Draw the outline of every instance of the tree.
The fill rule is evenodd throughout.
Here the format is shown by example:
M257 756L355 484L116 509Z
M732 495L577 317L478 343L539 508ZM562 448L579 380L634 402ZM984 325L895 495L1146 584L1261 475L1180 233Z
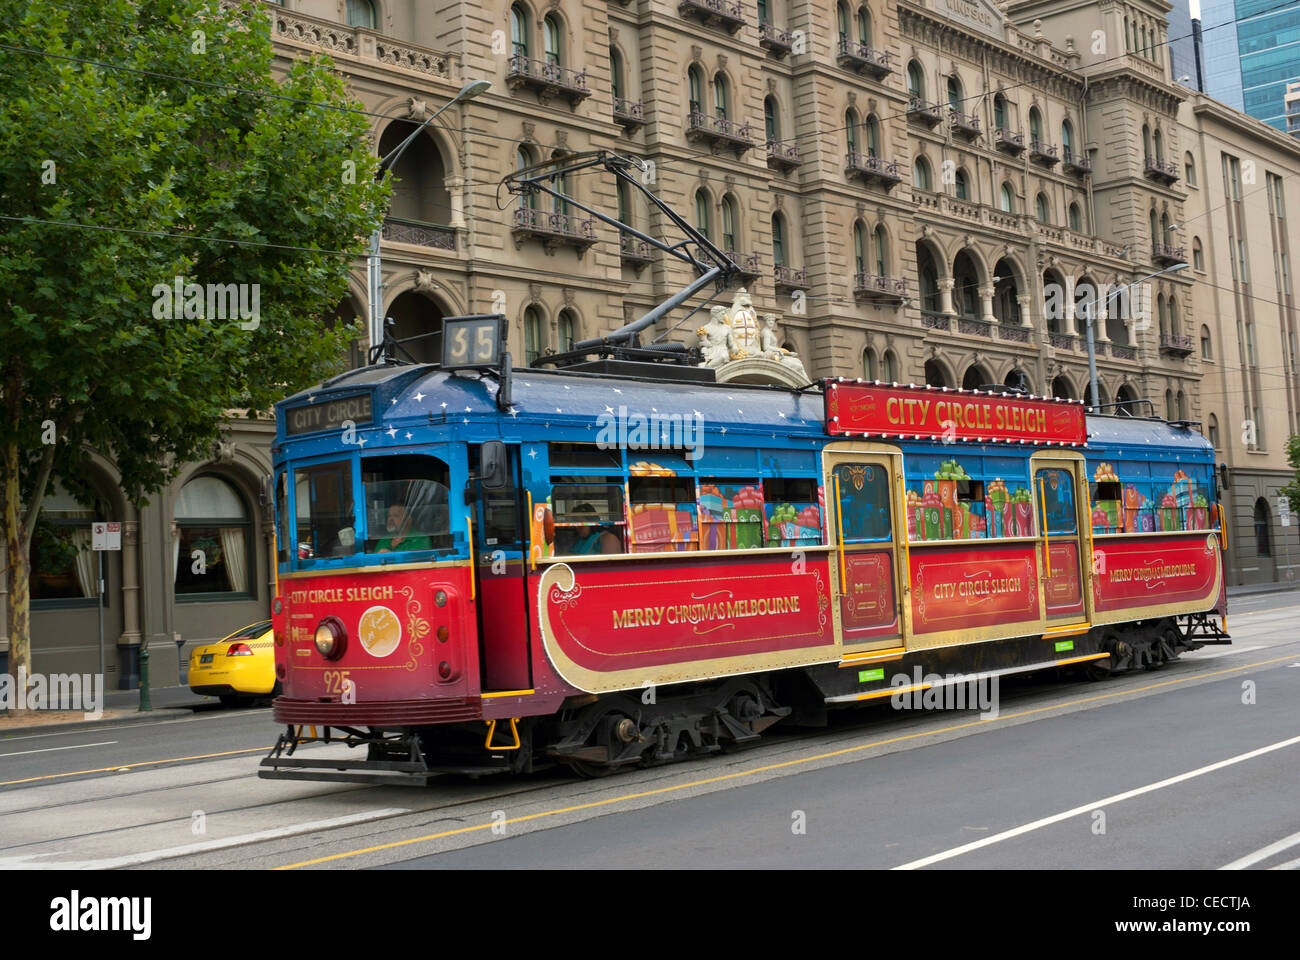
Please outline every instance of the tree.
M1287 441L1286 448L1287 460L1290 466L1296 471L1296 475L1291 482L1281 488L1281 494L1288 497L1291 511L1293 515L1300 515L1300 435L1290 435Z
M0 363L0 473L7 566L10 673L30 666L28 547L52 476L90 503L85 467L88 450L111 458L127 495L138 504L172 478L180 464L205 457L230 410L265 411L278 398L318 380L333 368L357 330L319 321L344 294L349 265L381 218L390 187L378 183L365 119L326 57L296 61L281 80L274 78L270 19L254 0L97 0L93 5L37 0L0 0L0 156Z

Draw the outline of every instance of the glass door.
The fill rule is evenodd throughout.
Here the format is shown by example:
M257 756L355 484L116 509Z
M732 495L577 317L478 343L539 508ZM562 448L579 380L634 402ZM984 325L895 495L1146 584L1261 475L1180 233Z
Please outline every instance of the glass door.
M827 455L828 477L827 499L834 505L831 515L836 552L832 558L840 584L840 608L843 645L881 642L885 645L895 645L901 637L896 567L898 550L894 538L892 468L888 456L848 453Z
M1082 565L1087 542L1080 518L1079 497L1078 461L1035 459L1033 493L1039 519L1040 555L1047 615L1049 620L1083 621L1085 617Z

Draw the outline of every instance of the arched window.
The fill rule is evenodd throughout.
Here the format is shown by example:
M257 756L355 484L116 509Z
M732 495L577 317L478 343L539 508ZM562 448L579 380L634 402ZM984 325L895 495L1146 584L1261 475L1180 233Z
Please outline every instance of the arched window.
M552 182L552 187L560 196L552 196L552 212L556 214L565 215L569 214L569 202L562 197L571 196L567 183L567 175L557 175ZM566 154L556 150L552 155L552 159L559 159Z
M948 104L952 110L961 111L963 104L963 92L961 83L959 77L955 74L951 74L947 80L947 88Z
M858 118L855 110L851 108L845 112L844 118L847 146L850 153L857 153L859 144L858 141Z
M931 190L931 172L929 162L923 157L918 157L914 163L913 174L914 172L914 187L924 190Z
M783 218L780 213L774 213L771 218L771 230L774 266L784 266L786 262L785 255L785 234Z
M1271 557L1271 518L1269 506L1265 498L1258 498L1255 504L1254 515L1257 555L1263 557Z
M1046 224L1050 223L1048 202L1045 194L1039 193L1036 198L1036 215L1039 222Z
M562 30L559 19L554 13L546 15L544 19L544 34L545 56L546 62L554 66L559 66L562 62Z
M840 40L846 42L849 38L849 10L847 4L841 0L837 5L837 23Z
M734 198L729 194L724 196L721 204L722 220L722 241L724 249L728 251L738 251L739 247L736 229L737 221L737 210Z
M994 100L994 124L996 128L1006 130L1008 129L1007 114L1007 102L1004 96L1000 93L995 95Z
M632 207L630 201L627 184L620 179L616 184L616 191L618 210L618 219L623 223L629 226L635 226Z
M1159 233L1157 219L1156 211L1153 209L1149 211L1149 226L1153 244L1162 244L1162 239Z
M703 100L703 81L701 72L698 66L692 65L688 70L689 104L689 109L692 114L702 114L704 109Z
M1163 160L1163 148L1162 137L1159 129L1157 128L1153 135L1153 143L1156 160Z
M908 65L907 72L908 94L924 100L924 74L920 65L917 61L913 60Z
M516 170L522 170L534 164L533 156L529 148L521 145L516 150ZM536 209L536 193L529 191L520 195L519 202L521 207L528 209Z
M377 29L377 20L375 8L371 0L346 0L346 19L349 26Z
M767 0L757 0L756 9L759 23L770 23L770 19L769 14Z
M42 502L40 514L33 530L29 554L31 566L29 575L30 597L33 603L44 600L78 600L87 605L97 594L96 556L92 548L91 523L100 512L80 502L54 480Z
M1194 237L1192 246L1193 258L1193 267L1199 271L1204 271L1204 257L1202 244L1198 237Z
M1168 388L1165 393L1166 415L1166 420L1171 421L1176 420L1173 393Z
M938 313L942 307L942 300L938 284L938 273L934 259L929 248L921 243L916 243L916 257L918 278L921 296L921 308L924 313Z
M924 366L925 383L929 386L937 387L950 386L942 367L935 360L926 360Z
M1153 156L1151 142L1150 129L1148 125L1144 124L1142 128L1142 132L1144 155L1149 158Z
M871 20L869 11L864 5L858 9L857 17L858 39L861 44L865 46L871 46Z
M969 181L968 176L964 168L960 168L955 171L954 186L954 192L957 199L966 200L970 200Z
M720 72L715 75L713 84L715 116L725 119L728 115L729 93L729 86L725 76Z
M1015 213L1014 190L1009 182L1004 182L1001 187L1000 194L1000 209L1005 212L1011 213Z
M768 95L764 100L765 135L768 141L779 141L780 133L776 101L774 97Z
M1073 156L1072 150L1073 146L1073 131L1071 122L1067 119L1062 122L1061 129L1062 148L1065 156Z
M889 272L887 251L888 247L887 236L883 225L878 225L873 232L875 261L875 268L878 276L887 276Z
M510 6L510 16L512 51L515 56L524 57L529 56L529 33L528 16L524 8L517 4Z
M184 485L177 500L175 517L178 534L173 541L174 588L177 597L219 595L245 597L253 595L256 578L252 573L251 525L243 499L228 482L215 476L199 476ZM299 471L298 511L301 525L310 515L314 522L323 511L324 490L329 483L309 481L310 474ZM339 533L354 522L351 517L339 518L346 505L340 502L332 508L341 523L330 533L342 543ZM321 548L335 545L332 538L329 545L313 542L317 555L331 555ZM351 553L355 550L341 547L336 553ZM314 510L309 486L315 490Z
M1212 344L1211 335L1208 326L1203 324L1200 329L1200 343L1201 357L1208 360L1213 359Z
M540 354L541 336L541 319L539 311L534 307L529 306L525 311L524 318L525 365L531 367L535 362Z
M1041 143L1042 141L1042 125L1041 114L1037 107L1031 107L1029 115L1031 141Z
M872 350L868 348L863 351L862 365L863 378L868 381L875 381L879 379L876 358Z
M885 382L892 383L897 381L897 369L894 355L889 351L885 351L883 358L883 378Z
M877 157L881 156L880 149L880 140L879 123L874 115L869 115L864 122L864 126L867 155L871 157Z
M557 352L564 353L571 351L574 340L575 320L572 310L565 309L560 312L557 321Z
M1217 416L1211 412L1208 417L1208 438L1213 448L1219 449L1219 430Z
M611 90L613 98L617 101L624 98L624 92L625 88L623 59L617 48L610 46L609 50L611 77Z
M1187 186L1197 186L1195 163L1193 156L1190 152L1186 152L1184 157L1185 181Z
M1181 324L1179 318L1177 300L1172 294L1168 299L1168 305L1170 325L1170 332L1173 337L1181 336Z
M1076 203L1072 202L1069 206L1069 226L1072 231L1078 232L1082 231L1081 214L1080 206Z
M1131 32L1130 23L1126 15L1123 19L1123 28L1125 44L1125 52L1132 52Z
M709 196L702 187L695 193L696 229L707 239L712 239L711 235L710 210Z
M853 229L853 237L855 257L856 273L861 274L866 273L866 249L863 226L860 222L855 222Z
M1157 296L1157 307L1159 330L1159 334L1162 339L1168 334L1168 325L1166 303L1163 293Z
M1182 421L1187 419L1186 397L1184 391L1178 390L1176 397L1176 405L1177 419Z

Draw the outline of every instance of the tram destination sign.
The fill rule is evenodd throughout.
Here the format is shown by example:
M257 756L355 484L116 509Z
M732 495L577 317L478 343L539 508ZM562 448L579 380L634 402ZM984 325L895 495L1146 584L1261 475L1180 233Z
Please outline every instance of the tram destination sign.
M884 438L959 440L981 442L1036 443L1046 445L1085 445L1087 437L1084 405L1076 402L1024 397L993 392L917 387L899 387L827 380L824 386L827 434L842 436L878 436Z
M355 426L370 424L372 420L371 394L365 393L330 399L285 410L285 432L289 436L342 428L348 420Z

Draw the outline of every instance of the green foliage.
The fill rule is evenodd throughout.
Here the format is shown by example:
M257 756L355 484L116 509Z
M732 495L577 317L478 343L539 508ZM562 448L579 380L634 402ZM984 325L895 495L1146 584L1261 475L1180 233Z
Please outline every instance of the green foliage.
M1296 476L1290 483L1281 488L1281 494L1289 498L1292 514L1300 514L1300 435L1290 435L1287 441L1286 448L1288 464L1297 471Z
M326 376L357 331L321 323L345 293L350 254L363 253L368 235L378 225L389 187L377 184L366 120L326 58L298 61L275 79L269 19L260 3L246 0L223 12L215 0L102 0L78 5L59 0L0 0L0 43L43 53L5 51L0 67L0 215L84 225L0 221L0 400L0 449L17 445L25 497L50 446L42 443L43 423L55 423L54 472L74 494L84 495L84 461L88 448L112 457L129 497L140 502L186 461L204 458L228 410L266 411L276 399ZM259 284L261 309L255 329L242 329L240 318L157 318L155 286L171 286L177 276L199 284ZM247 240L238 246L210 238Z

